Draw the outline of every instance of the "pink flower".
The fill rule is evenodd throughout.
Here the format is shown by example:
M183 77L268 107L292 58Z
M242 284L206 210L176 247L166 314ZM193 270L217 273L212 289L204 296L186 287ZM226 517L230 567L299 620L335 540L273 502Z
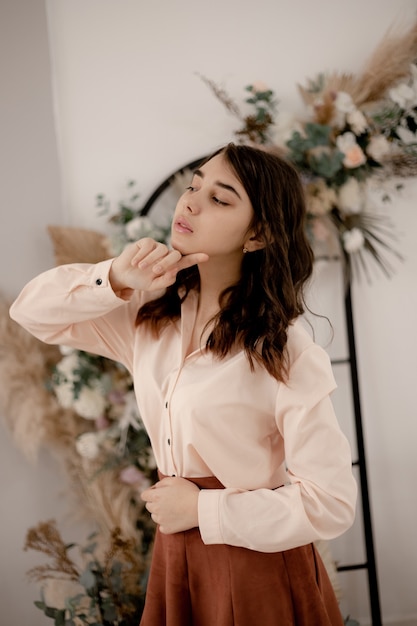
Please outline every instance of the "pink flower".
M348 150L345 154L345 159L344 157L343 164L348 168L354 168L359 167L365 163L366 163L366 157L360 146L356 144L350 148Z
M366 156L363 151L357 143L355 135L351 132L347 132L337 137L336 142L338 148L345 156L343 163L347 168L354 168L359 167L365 163L366 163Z
M253 93L260 93L269 91L269 88L267 84L262 81L256 81L251 85Z
M320 219L315 219L312 224L312 228L314 239L318 241L323 242L327 241L330 235L330 231L328 226Z
M103 430L107 429L110 425L110 421L103 415L100 415L95 421L96 429L99 430Z
M122 482L129 485L133 486L140 491L144 490L150 486L150 482L148 478L136 466L130 465L121 470L119 477Z
M123 392L119 390L112 389L108 394L108 398L111 403L116 404L124 404L124 392Z
M122 482L126 484L134 484L142 479L143 473L136 467L131 465L122 469L119 476Z
M129 465L120 471L119 477L122 482L126 485L130 485L139 491L139 494L146 489L151 486L151 481L147 478L143 472L133 465Z

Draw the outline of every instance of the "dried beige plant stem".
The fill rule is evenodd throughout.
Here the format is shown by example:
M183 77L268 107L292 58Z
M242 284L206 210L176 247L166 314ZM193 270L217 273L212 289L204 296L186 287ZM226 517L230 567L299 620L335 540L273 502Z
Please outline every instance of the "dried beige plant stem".
M364 69L355 82L350 93L356 105L360 105L376 101L384 97L387 90L399 81L409 75L411 65L417 58L417 21L404 33L395 32L394 26L390 28L366 64Z
M36 526L28 530L24 546L24 550L34 550L46 555L52 560L49 563L37 566L28 571L28 575L32 580L41 581L51 578L63 577L77 582L80 574L74 562L68 555L69 546L65 544L57 528L55 520L49 520L45 522L41 522Z

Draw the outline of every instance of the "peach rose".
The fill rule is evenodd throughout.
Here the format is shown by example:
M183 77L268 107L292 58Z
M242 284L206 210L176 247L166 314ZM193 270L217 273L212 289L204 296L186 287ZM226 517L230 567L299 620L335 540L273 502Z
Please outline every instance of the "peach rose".
M343 163L347 168L356 168L366 163L366 156L358 144L357 144L355 135L351 132L347 132L337 137L336 143L338 148L345 156Z
M348 149L349 150L345 153L345 157L342 163L348 168L355 168L359 167L365 163L366 163L366 157L364 153L358 144L357 144Z

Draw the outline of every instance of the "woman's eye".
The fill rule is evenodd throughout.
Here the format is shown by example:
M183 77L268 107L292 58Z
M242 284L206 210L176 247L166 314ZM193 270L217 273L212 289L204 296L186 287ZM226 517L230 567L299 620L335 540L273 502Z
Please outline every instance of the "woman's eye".
M186 190L193 191L195 190L195 187L191 186L187 186L186 189Z
M226 206L228 203L222 201L215 196L212 197L214 198L212 198L215 203L219 205Z

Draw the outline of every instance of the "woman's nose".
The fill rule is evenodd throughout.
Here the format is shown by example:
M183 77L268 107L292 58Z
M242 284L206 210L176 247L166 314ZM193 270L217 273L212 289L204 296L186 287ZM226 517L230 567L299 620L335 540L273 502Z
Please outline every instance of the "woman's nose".
M192 196L192 197L187 200L187 209L190 213L194 214L198 214L201 210L201 205L200 198L196 196L198 192L194 192Z

